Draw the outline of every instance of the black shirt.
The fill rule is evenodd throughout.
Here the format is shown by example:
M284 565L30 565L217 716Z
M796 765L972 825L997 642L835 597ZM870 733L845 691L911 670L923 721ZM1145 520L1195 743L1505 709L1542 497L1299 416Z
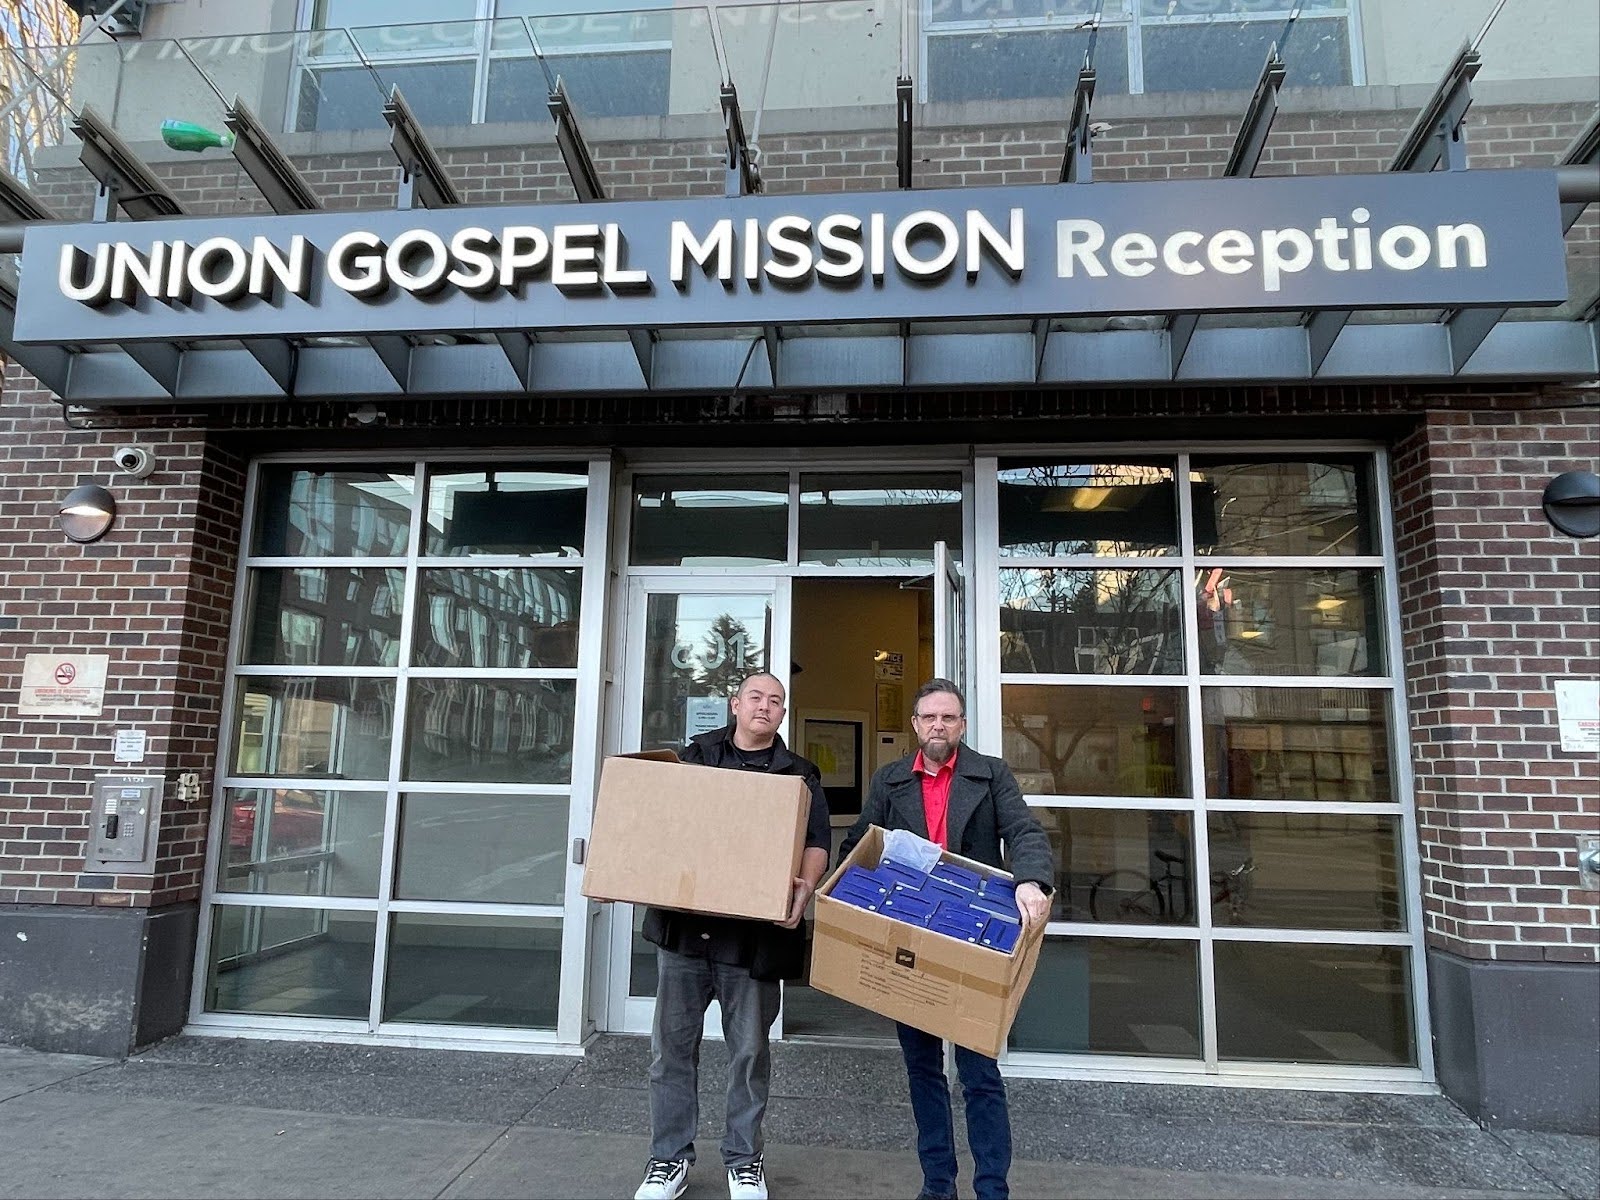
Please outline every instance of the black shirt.
M677 953L742 967L759 980L793 979L802 974L804 957L804 927L788 930L773 922L697 914L649 907L642 934L646 941ZM778 737L771 746L759 751L742 750L733 744L731 726L696 737L679 755L684 762L735 770L759 770L805 778L810 794L805 847L831 851L832 833L827 804L816 765L793 753Z

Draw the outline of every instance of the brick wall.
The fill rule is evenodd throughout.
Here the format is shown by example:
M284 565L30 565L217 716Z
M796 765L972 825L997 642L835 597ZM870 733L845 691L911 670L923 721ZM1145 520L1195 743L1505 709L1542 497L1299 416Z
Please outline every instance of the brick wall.
M64 422L61 408L14 365L7 369L1 422L7 449L0 466L0 664L0 765L0 902L145 907L199 897L243 493L244 463L199 433L74 431ZM84 868L92 777L121 770L165 775L171 783L182 771L201 774L201 801L179 805L168 787L155 877L87 873ZM53 649L110 656L104 711L100 717L69 720L18 716L15 704L26 654ZM94 544L69 542L56 526L56 507L66 491L85 481L108 485L119 505L112 532ZM158 469L144 481L114 472L108 461L112 447L134 440L154 448ZM133 768L113 763L113 733L127 727L147 730L147 760Z
M1600 675L1600 544L1562 538L1546 524L1539 505L1544 483L1563 470L1593 469L1600 457L1600 416L1592 406L1538 413L1434 412L1397 450L1394 467L1401 600L1429 944L1470 958L1591 962L1600 960L1600 893L1578 889L1576 835L1600 832L1600 758L1560 750L1552 681Z

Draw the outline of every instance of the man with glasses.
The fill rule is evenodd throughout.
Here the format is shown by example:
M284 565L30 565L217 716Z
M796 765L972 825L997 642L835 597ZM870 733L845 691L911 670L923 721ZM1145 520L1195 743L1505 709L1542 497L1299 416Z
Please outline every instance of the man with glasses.
M935 678L922 686L915 696L912 721L920 749L913 759L890 763L873 774L862 814L840 848L843 859L873 824L886 829L906 829L963 856L1004 870L1002 846L1017 884L1016 898L1027 929L1048 921L1054 872L1051 848L1043 828L1031 812L1010 769L1002 760L977 753L962 743L966 727L964 696L953 681ZM918 1132L917 1147L924 1179L918 1200L955 1198L957 1165L949 1085L944 1071L943 1042L931 1034L896 1023ZM1013 1150L1005 1087L996 1060L958 1046L954 1055L965 1098L969 1144L974 1160L974 1187L979 1200L1004 1200L1009 1195L1007 1178Z

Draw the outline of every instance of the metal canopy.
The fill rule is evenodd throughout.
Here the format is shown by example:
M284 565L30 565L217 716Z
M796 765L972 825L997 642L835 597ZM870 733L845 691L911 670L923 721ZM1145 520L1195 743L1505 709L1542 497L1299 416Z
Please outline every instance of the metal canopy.
M13 222L60 220L60 215L31 192L26 185L4 170L0 170L0 218Z
M913 123L914 103L914 83L909 76L901 75L896 82L896 121L897 133L896 150L898 186L902 189L911 189L914 185L914 127Z
M1090 127L1090 112L1095 88L1096 72L1086 64L1079 72L1075 86L1069 124L1069 131L1058 182L1092 183L1092 131Z
M1278 105L1278 93L1287 74L1275 44L1270 48L1254 91L1222 172L1223 177L1252 177L1264 151ZM1199 313L1183 313L1167 318L1173 378L1177 378L1199 319Z
M83 142L80 161L100 185L96 216L100 219L112 219L118 206L135 220L181 215L186 211L180 202L91 106L86 105L72 122L72 130Z
M1386 170L1392 171L1431 172L1443 164L1450 170L1466 169L1467 163L1463 126L1471 101L1471 83L1482 65L1476 50L1469 44L1462 47L1408 131ZM1353 313L1349 310L1322 310L1306 315L1312 373L1318 374Z

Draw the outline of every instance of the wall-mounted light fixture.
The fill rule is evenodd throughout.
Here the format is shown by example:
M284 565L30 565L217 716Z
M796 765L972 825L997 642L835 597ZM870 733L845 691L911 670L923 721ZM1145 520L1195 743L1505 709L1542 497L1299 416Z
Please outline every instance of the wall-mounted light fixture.
M1550 524L1559 532L1567 536L1580 539L1600 536L1600 476L1588 471L1570 471L1557 476L1544 489L1542 500L1543 511Z
M58 524L67 537L75 542L84 543L96 541L110 530L115 517L116 505L113 496L106 488L91 483L75 488L64 497L58 512Z

